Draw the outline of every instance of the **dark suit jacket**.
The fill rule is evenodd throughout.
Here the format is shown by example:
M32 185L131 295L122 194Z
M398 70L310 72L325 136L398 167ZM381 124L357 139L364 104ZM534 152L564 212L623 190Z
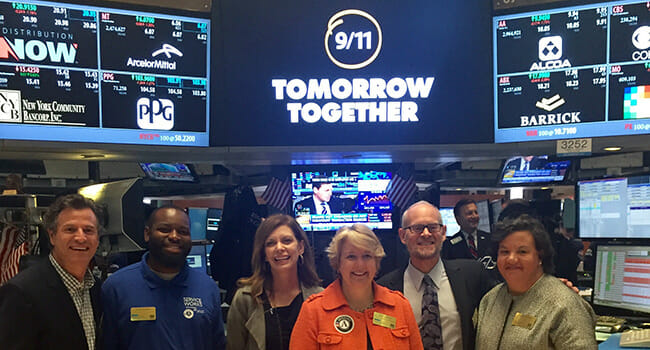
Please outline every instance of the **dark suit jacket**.
M461 230L451 237L448 237L443 243L443 249L442 247L441 257L446 260L457 259L474 259L471 255L467 241ZM479 259L492 253L490 250L491 243L490 238L490 233L479 230L477 230L477 250Z
M316 214L320 214L320 209L316 210L314 201L313 200L313 196L310 196L299 202L295 204L294 212L296 214L305 209L309 209L309 213L313 215ZM344 202L339 198L332 196L327 204L329 205L331 213L334 214L343 213L345 206Z
M73 301L58 274L47 258L21 272L0 288L0 346L3 350L18 349L22 350L31 349L88 349L82 323ZM100 331L101 306L99 299L101 287L98 281L90 291L96 326L96 347L101 350Z
M483 267L478 261L460 259L458 260L443 260L445 268L451 287L454 296L461 322L461 330L464 350L473 350L475 347L475 331L472 320L473 313L478 307L481 299L495 284ZM390 289L397 290L403 293L404 289L404 274L406 267L392 271L378 280L377 283Z

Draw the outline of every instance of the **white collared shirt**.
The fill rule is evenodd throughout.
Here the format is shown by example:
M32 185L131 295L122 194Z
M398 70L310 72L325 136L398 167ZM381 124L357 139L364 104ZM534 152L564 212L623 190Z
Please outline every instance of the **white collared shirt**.
M325 203L325 207L327 208L327 214L331 214L331 210L327 202L323 202L316 198L316 196L314 196L312 197L315 205L316 213L317 214L321 214L322 212L322 207L321 203Z
M442 260L440 260L428 274L435 284L438 295L438 299L441 321L443 345L443 350L462 350L462 333L460 317L452 290ZM420 271L409 262L409 264L404 274L404 295L409 301L413 310L417 324L421 323L422 298L424 291L422 280L424 273Z

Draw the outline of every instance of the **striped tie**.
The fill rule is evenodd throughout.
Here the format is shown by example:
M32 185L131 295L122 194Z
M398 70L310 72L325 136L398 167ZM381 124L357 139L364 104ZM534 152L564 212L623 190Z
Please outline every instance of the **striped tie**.
M442 350L442 336L441 325L438 302L438 296L433 281L429 275L424 275L423 279L424 287L424 291L422 301L422 318L420 326L420 331L424 347L426 349Z

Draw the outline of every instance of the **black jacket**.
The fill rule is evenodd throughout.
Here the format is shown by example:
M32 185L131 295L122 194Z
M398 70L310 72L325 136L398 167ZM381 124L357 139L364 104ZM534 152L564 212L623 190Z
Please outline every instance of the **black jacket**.
M461 322L461 330L464 350L473 350L475 347L475 331L472 320L473 312L478 308L481 298L495 285L495 281L490 278L489 275L479 262L471 260L460 259L458 260L445 260L443 261L455 300L460 318ZM392 271L378 280L377 283L390 289L397 290L403 293L404 289L404 274L406 267Z
M0 288L0 346L3 350L56 349L65 349L84 350L88 349L82 323L73 301L60 277L47 258L23 271L10 280ZM97 281L90 291L96 330L96 348L101 349L100 323L102 310L99 298L101 286Z

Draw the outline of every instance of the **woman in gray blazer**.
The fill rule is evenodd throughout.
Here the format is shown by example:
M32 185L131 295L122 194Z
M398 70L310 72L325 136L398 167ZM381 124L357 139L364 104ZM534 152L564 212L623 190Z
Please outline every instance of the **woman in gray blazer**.
M280 214L271 216L262 222L255 234L252 259L253 275L238 281L239 288L232 301L227 320L227 350L245 350L288 349L290 334L303 302L311 295L322 290L315 268L313 253L306 235L298 223L290 216Z

